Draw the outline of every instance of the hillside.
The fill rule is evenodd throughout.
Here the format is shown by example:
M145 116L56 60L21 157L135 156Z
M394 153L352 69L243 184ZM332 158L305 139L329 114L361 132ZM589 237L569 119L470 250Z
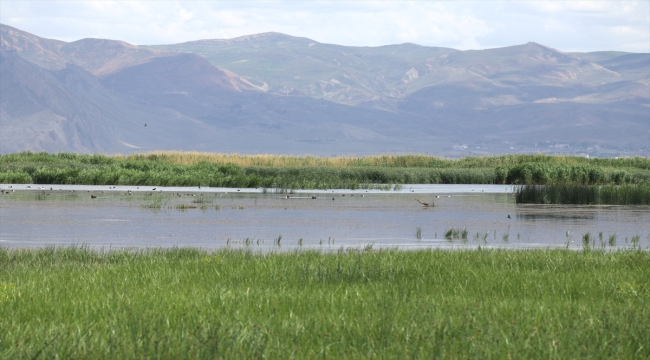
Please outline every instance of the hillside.
M231 39L203 40L171 45L137 46L119 40L89 39L67 42L43 38L5 25L0 25L0 46L2 62L0 121L0 152L34 150L92 152L128 152L158 149L333 155L388 153L422 153L453 156L530 152L586 154L594 156L650 155L650 55L618 52L568 53L533 42L504 48L465 51L407 44L372 47L347 47L276 33L265 33Z

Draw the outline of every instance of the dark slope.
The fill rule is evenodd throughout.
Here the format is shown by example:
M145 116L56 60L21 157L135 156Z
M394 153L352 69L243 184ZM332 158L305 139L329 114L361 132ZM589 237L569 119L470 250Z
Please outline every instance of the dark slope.
M104 86L127 97L134 102L151 107L166 107L195 118L215 127L231 129L240 133L241 145L250 144L246 139L254 135L266 137L274 146L290 152L321 151L329 144L346 150L333 150L342 151L378 150L382 143L390 144L398 152L399 144L410 138L428 139L417 130L427 125L416 116L404 121L402 116L389 112L346 106L302 96L285 96L247 90L237 91L229 82L228 74L212 66L206 59L193 55L183 54L177 56L158 59L114 73L102 80ZM405 129L404 123L417 123L413 130ZM247 151L238 146L238 151Z
M161 148L170 149L199 147L212 141L211 136L216 136L215 129L177 113L167 110L140 106L123 101L117 96L106 90L93 75L73 64L55 72L44 69L24 60L15 53L3 51L0 55L0 65L2 100L0 104L1 113L0 148L2 152L29 150L96 152L131 152L137 148L154 149Z

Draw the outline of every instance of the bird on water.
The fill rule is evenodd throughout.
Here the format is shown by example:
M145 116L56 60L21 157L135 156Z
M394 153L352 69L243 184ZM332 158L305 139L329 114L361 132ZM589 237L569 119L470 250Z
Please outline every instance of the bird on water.
M434 207L434 206L433 202L429 203L427 202L422 202L417 199L414 199L425 207Z

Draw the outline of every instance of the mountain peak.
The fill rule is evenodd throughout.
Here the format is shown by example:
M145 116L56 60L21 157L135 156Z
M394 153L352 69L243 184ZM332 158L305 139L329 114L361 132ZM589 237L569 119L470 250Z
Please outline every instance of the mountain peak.
M204 45L221 43L219 44L253 43L257 42L264 43L274 43L288 41L302 43L319 43L317 41L302 37L297 37L277 32L264 32L266 33L261 33L241 36L227 39L208 39L198 40L182 43L183 44L189 44Z
M138 46L122 41L118 40L114 40L95 38L85 38L66 44L65 47L67 49L71 49L73 48L78 50L82 49L103 48L118 48L137 49Z

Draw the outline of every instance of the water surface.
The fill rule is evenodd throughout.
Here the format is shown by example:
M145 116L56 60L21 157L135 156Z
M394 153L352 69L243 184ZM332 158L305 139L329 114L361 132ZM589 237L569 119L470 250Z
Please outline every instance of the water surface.
M257 189L129 187L41 185L1 185L0 189L10 192L0 197L0 246L9 248L82 245L98 248L191 246L211 249L227 247L250 248L254 250L281 250L306 249L336 250L341 247L365 247L406 249L488 247L512 248L583 247L583 234L591 234L590 246L610 248L630 247L638 234L636 246L647 249L650 245L650 206L589 206L515 205L511 186L493 185L405 185L398 191L366 190L342 190L298 191L292 194L274 194ZM447 239L444 233L453 228L467 230L467 238ZM435 207L424 207L415 200L434 203ZM610 235L616 238L610 247ZM179 211L178 206L190 207ZM160 208L150 208L157 203Z

